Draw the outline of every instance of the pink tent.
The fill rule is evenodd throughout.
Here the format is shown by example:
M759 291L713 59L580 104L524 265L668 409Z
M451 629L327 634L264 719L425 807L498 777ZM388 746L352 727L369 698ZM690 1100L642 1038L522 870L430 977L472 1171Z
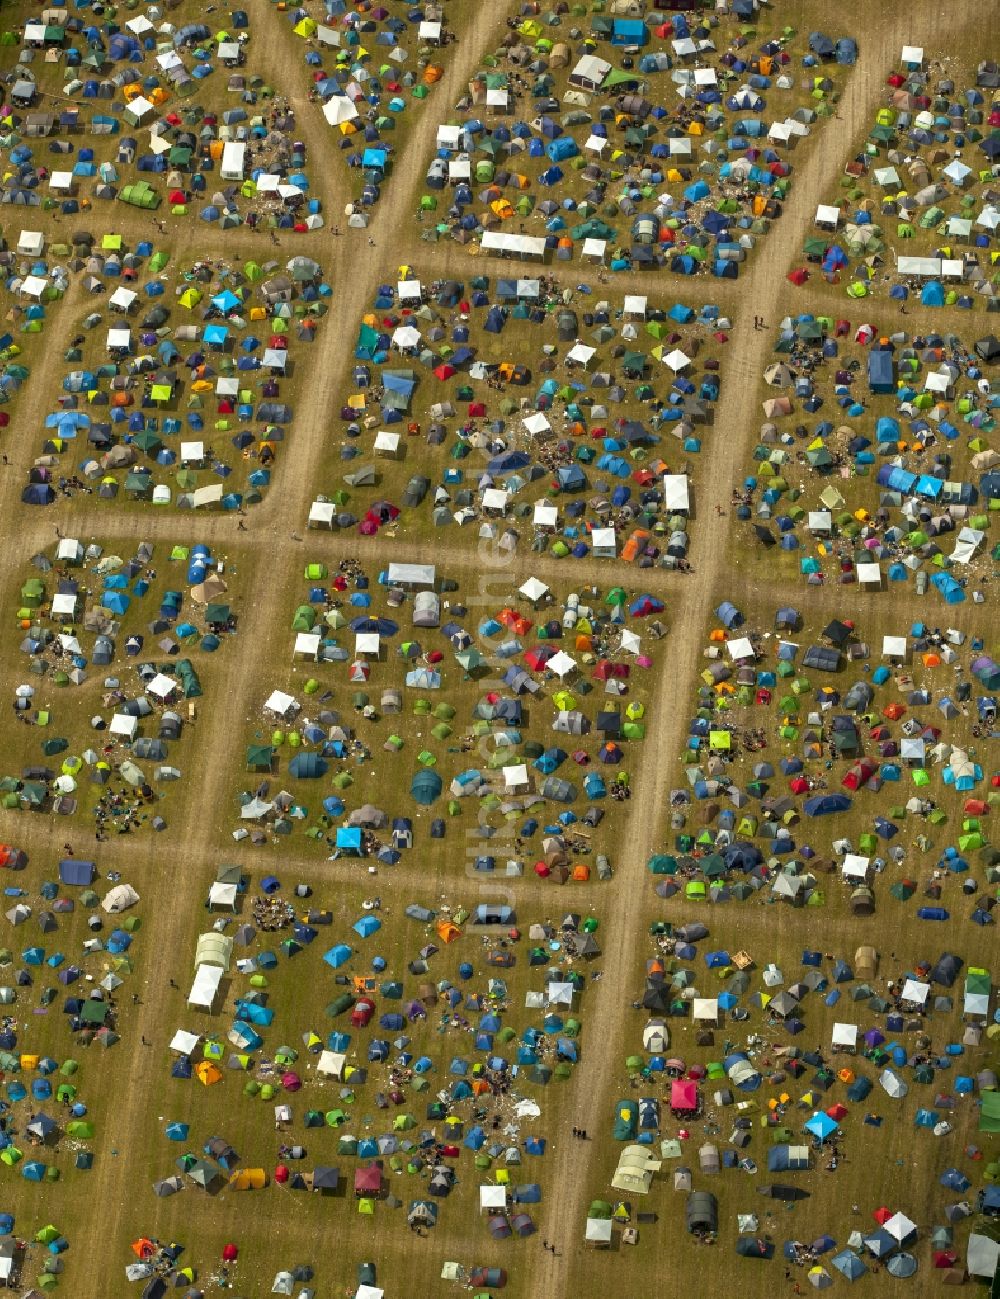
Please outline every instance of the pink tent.
M674 1111L695 1111L698 1106L698 1096L696 1082L686 1079L674 1079L671 1084L670 1108Z

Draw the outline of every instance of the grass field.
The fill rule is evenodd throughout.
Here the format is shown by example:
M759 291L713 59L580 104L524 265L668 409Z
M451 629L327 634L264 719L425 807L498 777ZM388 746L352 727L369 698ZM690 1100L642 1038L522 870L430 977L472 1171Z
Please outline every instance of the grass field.
M280 803L253 819L233 822L245 841L281 845L302 831L323 855L353 856L338 840L337 829L367 804L381 813L361 854L366 860L407 871L430 850L456 873L478 874L499 886L532 870L559 883L575 876L597 882L599 856L613 868L628 801L614 796L641 760L651 672L669 646L669 616L629 617L636 591L591 587L575 593L566 584L533 598L513 587L478 591L438 570L438 614L419 626L415 595L390 600L385 586L355 566L340 575L318 564L290 597L286 614L288 661L261 681L246 739L246 774L238 775L233 814L263 785L265 804L286 790L295 803L285 810ZM568 782L587 806L546 812L538 794L548 776ZM386 627L376 652L356 649L358 617ZM510 667L526 668L538 691L519 695L503 685ZM265 706L275 689L296 700L286 717ZM600 664L619 663L628 676L600 680ZM432 784L429 803L418 802L413 791L417 777ZM546 666L544 656L561 652L572 660L556 672ZM311 756L319 775L303 780L296 766ZM513 703L509 714L497 707L501 698Z
M459 280L462 294L474 292L470 272L534 274L535 267L468 258L461 247L422 240L412 222L439 124L501 39L514 7L452 4L445 15L459 33L440 82L420 112L408 112L406 147L372 212L368 232L344 231L342 239L221 229L165 208L168 278L204 256L236 266L270 257L282 265L303 250L321 262L330 308L312 345L294 356L294 376L282 381L279 399L295 405L290 435L273 469L272 482L238 534L237 517L210 506L194 520L119 496L112 503L77 492L51 512L18 503L61 388L68 348L81 347L81 365L99 360L107 321L73 344L90 306L80 266L71 275L65 303L53 304L41 339L28 338L29 379L10 406L13 417L2 436L10 473L0 473L0 514L9 521L0 584L0 607L8 612L0 688L12 699L23 673L16 616L32 554L52 549L53 519L68 536L95 537L126 559L150 540L157 570L155 586L123 616L123 629L152 637L144 602L162 598L161 586L185 590L164 558L175 545L201 540L235 569L230 592L240 625L236 641L196 661L205 689L193 731L178 744L184 778L171 786L166 830L161 835L113 835L98 845L95 886L101 898L119 876L135 886L141 902L115 922L142 921L126 954L135 967L115 996L119 1042L106 1049L76 1042L60 1010L73 988L58 977L74 961L99 982L114 955L104 950L83 955L92 909L72 888L56 889L77 903L71 912L48 904L66 837L82 853L74 821L0 808L0 838L29 852L26 870L5 876L8 887L25 889L29 917L2 925L11 965L0 967L0 986L15 987L15 1044L3 1050L49 1052L57 1064L78 1058L80 1095L94 1124L92 1170L76 1170L73 1140L62 1137L51 1159L61 1176L36 1184L0 1163L0 1211L13 1213L15 1238L29 1239L51 1222L70 1242L57 1278L64 1293L134 1296L146 1283L125 1278L143 1235L178 1244L178 1286L250 1299L271 1293L279 1269L301 1271L291 1290L354 1299L363 1260L376 1263L379 1287L390 1298L430 1299L462 1288L469 1270L487 1264L507 1270L506 1294L578 1295L590 1299L612 1290L629 1297L665 1288L671 1291L739 1291L751 1298L809 1284L804 1269L785 1281L780 1247L789 1239L811 1240L828 1231L839 1250L857 1229L869 1232L882 1205L911 1216L918 1228L914 1293L930 1294L943 1282L930 1234L967 1198L970 1216L953 1224L956 1262L961 1269L971 1234L996 1231L976 1207L977 1194L996 1176L996 1135L978 1131L979 1083L967 1097L955 1080L996 1065L995 1038L984 1033L977 1045L962 1020L964 978L968 966L993 973L993 927L971 922L973 908L994 901L992 741L973 734L970 717L942 715L942 739L966 746L980 768L973 790L957 792L942 785L939 763L930 770L933 797L946 819L894 811L917 791L910 767L878 788L860 791L843 816L786 821L797 847L789 854L808 861L824 906L774 902L770 880L744 900L697 900L685 888L706 848L723 847L721 810L704 817L709 801L696 796L680 825L671 793L688 786L684 757L716 609L727 597L741 608L768 657L754 671L773 658L774 609L787 603L801 607L803 644L813 644L833 617L854 619L873 653L828 680L843 695L869 664L880 666L881 635L903 633L921 619L962 631L959 658L968 672L972 636L994 651L989 587L985 606L916 597L909 582L863 595L858 588L796 582L783 564L764 564L731 513L714 514L749 470L761 423L759 402L772 393L761 381L775 337L770 328L787 313L841 317L848 303L843 288L815 276L799 289L785 278L799 261L817 206L834 187L846 153L863 137L883 99L886 65L907 42L965 61L981 40L982 12L966 0L947 11L927 2L873 16L856 0L833 15L815 0L776 5L764 17L803 33L859 36L858 65L840 74L836 117L817 126L809 149L798 152L780 223L760 243L737 282L714 278L710 292L632 269L607 290L614 333L593 358L603 371L633 344L648 354L662 339L623 336L617 312L624 292L646 295L652 307L688 303L696 318L708 297L728 324L724 344L708 325L677 323L678 345L691 357L696 389L711 372L706 363L718 360L722 374L696 450L671 437L638 463L653 467L655 456L693 477L696 507L688 531L692 574L667 571L651 553L642 572L591 553L563 566L549 536L533 545L534 503L552 501L558 528L574 522L565 509L579 498L549 495L544 477L518 490L504 522L490 520L489 533L514 524L522 544L501 554L497 536L481 536L479 453L453 464L450 457L469 399L450 417L443 447L427 445L424 436L403 437L404 459L379 461L376 482L337 504L361 517L374 500L397 498L415 472L432 480L421 506L367 535L357 529L303 531L311 500L350 488L341 476L367 459L381 412L365 410L375 420L352 439L344 433L343 402L353 392L359 324L373 310L380 285L412 265L424 282ZM420 834L395 865L339 856L298 828L314 825L320 799L301 798L311 808L303 822L292 818L294 833L256 850L233 837L238 794L264 782L329 797L340 758L318 780L291 783L289 725L264 718L259 708L275 685L295 693L307 717L327 689L331 704L350 715L369 755L346 791L344 815L364 799L392 813L430 819L435 809L409 806L407 787L420 766L424 719L411 715L406 687L397 729L404 747L395 755L380 746L389 738L390 719L355 718L348 661L294 663L292 617L325 578L306 579L305 565L318 562L334 573L343 561L362 563L379 614L399 618L397 641L411 635L409 603L391 608L375 576L394 559L432 562L456 581L469 613L459 615L477 645L481 619L510 603L524 581L533 575L552 587L556 618L571 590L605 592L620 580L629 598L647 591L664 605L665 637L648 651L652 660L632 695L642 700L646 733L642 743L623 745L632 799L612 809L595 832L615 867L610 881L570 881L556 891L533 871L535 839L526 839L524 875L462 870L483 841L459 832L474 828L471 806L449 824L443 840ZM790 1015L805 1026L797 1034L773 1019L763 972L772 961L786 991L799 980L820 985L839 956L856 966L856 950L869 940L880 955L872 990L888 993L885 980L917 975L949 949L965 962L952 989L935 984L930 997L950 995L924 1021L929 1046L918 1046L918 1030L891 1025L885 1008L856 996L858 978L806 991ZM353 197L352 175L329 156L336 139L306 96L299 61L306 48L292 35L287 13L267 7L253 13L253 49L281 51L270 77L296 112L295 131L306 147L311 192L327 220ZM647 962L657 957L677 994L697 989L700 999L733 992L729 1016L700 1040L689 1016L667 1014L670 1045L689 1071L705 1069L701 1117L677 1119L670 1112L671 1093L642 1033L650 1011L632 1007L646 995ZM426 1167L409 1171L420 1151L385 1148L385 1196L360 1212L353 1177L373 1157L351 1153L344 1135L420 1141L424 1128L445 1132L440 1110L427 1110L442 1089L443 1103L465 1123L457 1155L439 1153L458 1175L448 1196L431 1196ZM739 728L722 772L747 783L762 752L776 764L806 743L807 728L778 715L781 689L768 705L735 692L713 716ZM844 1102L837 1171L826 1171L827 1152L812 1152L809 1172L770 1173L765 1170L770 1133L759 1123L774 1098L794 1138L814 1110ZM874 879L875 915L853 914L850 890L821 866L842 833L859 849L881 815L900 826L890 844L906 850ZM641 1129L659 1142L680 1139L681 1156L670 1145L646 1196L610 1185L624 1143L613 1137L618 1098L659 1101L642 1112L657 1125ZM468 739L472 707L484 688L436 629L420 630L422 655L440 637L442 683L455 714L427 749L449 781L465 757L447 752ZM538 1182L542 1200L525 1206L537 1232L496 1240L480 1208L479 1188L506 1170L506 1147L518 1143L522 1163L511 1165L514 1184ZM523 365L534 373L555 358L559 380L583 380L559 367L574 339L550 338L513 316L501 335L478 334L480 356ZM198 1160L211 1136L232 1144L246 1169L263 1169L267 1185L237 1193L218 1178L209 1193L198 1189L176 1161L186 1153ZM910 1089L903 1099L891 1099L879 1082L881 1058L829 1056L833 1023L856 1023L862 1034L877 1026L908 1063L891 1064ZM774 1052L790 1045L874 1080L867 1098L853 1101L835 1080L818 1104L815 1064L795 1079ZM719 1230L716 1245L696 1246L684 1229L685 1194L672 1189L678 1164L692 1168L694 1186L718 1196ZM15 203L4 222L4 236L12 249L22 229L42 228L45 271L68 256L51 250L72 232L51 208ZM735 1112L713 1093L725 1085L716 1067L727 1055L727 1039L767 1072L757 1092L735 1092L759 1108ZM121 235L127 250L150 237L151 216L120 203L97 203L79 224ZM474 521L463 528L430 526L433 486L454 466L464 479L449 484L478 503ZM468 1077L493 1054L506 1060L507 1096L457 1098L452 1062L468 1060ZM94 703L85 707L92 682L51 691L54 734L64 718L72 747L84 743ZM257 934L240 929L257 913L263 882L272 873L301 926ZM953 329L967 344L975 335L968 313L908 305L908 328L925 334ZM746 1131L756 1176L736 1168L704 1174L697 1155L707 1138L724 1151L736 1150L730 1136ZM210 1011L186 1005L197 966L213 948L229 966ZM12 1099L15 1084L36 1081L34 1066L2 1058L4 1100L19 1138L32 1109L48 1102ZM546 703L530 702L519 745L550 745L554 680L538 670ZM584 982L560 1013L562 1027L545 1023L546 970L581 972ZM315 1047L331 1050L331 1033L350 1033L345 1064L369 1071L363 1082L358 1076L319 1082ZM581 270L558 260L546 265L555 301L562 294L582 317L600 298L577 289ZM753 1214L779 1253L769 1264L737 1256L738 1214ZM624 1201L608 1254L584 1244L589 1205ZM205 909L209 889L227 862L248 878L233 915ZM463 1144L479 1107L492 1135L492 1115L499 1108L504 1148L477 1165L476 1153ZM941 851L965 837L970 869L942 880L942 898L925 898ZM582 932L592 917L601 954L570 964L561 924L568 912ZM931 716L956 676L951 665L912 664L915 680L931 689L933 702L910 711ZM381 708L381 690L400 683L404 661L394 651L373 663L364 687ZM318 1164L338 1167L342 1192L320 1194L292 1188L296 1175ZM245 770L249 742L285 732L273 772ZM448 943L432 923L405 915L411 903L462 917L458 940ZM210 1083L174 1076L181 1045L195 1066L221 1056L221 1080ZM350 1024L353 1008L330 1005L339 993L367 994L374 980L374 1014L368 1026ZM675 935L653 926L704 922L710 932L689 951L666 950ZM438 1222L425 1236L407 1230L410 1201L428 1199L438 1204ZM776 1180L802 1186L810 1195L793 1206L763 1198L756 1188ZM36 731L7 721L13 767L30 757ZM652 419L653 408L630 380L619 409L627 418ZM480 905L514 907L514 915L485 933L472 921ZM810 773L836 789L848 762L810 759ZM24 1286L35 1282L47 1255L41 1241L21 1260ZM423 436L429 415L431 382L417 384L412 412ZM521 396L517 386L487 391L487 415L476 420L518 417L499 411L502 398ZM577 779L598 769L594 735L585 738L591 763L578 769L570 756L557 770ZM35 140L19 167L51 166L46 142ZM918 1107L932 1109L951 1129L939 1133L914 1124ZM500 1026L484 1028L480 998L500 998ZM661 400L675 381L651 363L646 377ZM937 923L916 918L917 906L939 901L951 918ZM446 335L434 344L463 345L450 318L424 323ZM453 984L467 1025L441 1019ZM745 727L764 727L769 747L746 751ZM176 1174L185 1188L173 1195L156 1194L152 1183ZM918 1081L912 1057L932 1055L932 1082ZM647 863L656 856L675 858L676 874L652 874ZM904 901L889 891L905 872L918 891ZM767 860L773 854L762 830L741 830ZM965 1191L950 1189L939 1180L953 1167L970 1182ZM732 983L731 958L748 955L747 982ZM336 969L322 955L341 942L353 953ZM368 1059L371 1041L389 1038L389 1060ZM568 1067L568 1076L542 1082L537 1064ZM541 822L586 802L545 803ZM276 1131L274 1104L291 1106L291 1127ZM301 927L307 909L330 912L330 922ZM540 1113L511 1114L511 1099L537 1102ZM366 917L383 921L367 939L352 927ZM219 1265L227 1243L239 1248L226 1277ZM38 913L53 909L58 928L42 933ZM879 709L898 694L888 682L876 690ZM419 361L390 353L392 365L411 366L426 379ZM551 921L556 949L530 926ZM399 1054L413 1055L394 1081L388 1071ZM639 1230L636 1246L624 1242L625 1217ZM604 698L593 690L579 705L588 714ZM411 1112L416 1126L391 1131L394 1119ZM226 415L209 395L206 424ZM886 1274L865 1277L866 1286L889 1290ZM871 432L873 410L855 417L858 429ZM220 450L236 429L211 429ZM303 1159L279 1153L282 1144L305 1147ZM459 378L441 382L433 400L445 398ZM984 811L967 810L965 799L983 794ZM587 26L591 15L574 12L561 20ZM379 1023L400 1007L401 1029ZM5 68L13 68L17 43L5 45ZM340 460L341 448L361 446L364 455ZM862 729L866 756L881 741ZM836 1288L848 1284L823 1254ZM527 1138L545 1141L544 1155L530 1153ZM783 793L787 776L760 777ZM9 262L19 274L31 269L27 256ZM473 1294L490 1293L487 1276L470 1287ZM405 1074L424 1054L431 1069ZM749 1129L733 1128L736 1113L752 1119ZM905 718L885 719L895 739ZM803 964L803 954L819 951L820 965ZM178 1029L197 1035L194 1044L175 1039ZM577 445L591 446L589 418ZM274 1180L279 1164L289 1169L289 1181ZM305 1124L313 1108L322 1117L315 1128ZM571 1130L586 1127L590 1141L578 1141ZM402 1099L376 1100L396 1086ZM828 992L840 989L840 1001L827 1005ZM747 817L760 798L736 810ZM865 1122L865 1114L883 1118L881 1127ZM177 473L166 463L155 466L165 476ZM77 459L77 449L62 454L67 465ZM490 815L502 830L506 811ZM762 312L769 329L752 328ZM949 1055L946 1047L962 1044L962 1055Z
M237 634L240 612L239 556L220 556L213 564L210 590L189 582L190 546L146 547L124 557L95 541L66 538L26 560L5 657L17 682L12 701L14 722L5 752L4 787L7 807L66 816L66 836L123 833L148 829L156 816L169 822L187 779L198 710L211 704L216 651L226 652ZM136 736L151 746L149 754L136 752L124 734L113 732L113 717L125 714L128 701L143 697L151 704L147 716L136 720ZM157 674L164 678L153 697L145 692ZM142 761L125 774L121 767L135 756ZM174 728L165 724L164 712L177 718Z

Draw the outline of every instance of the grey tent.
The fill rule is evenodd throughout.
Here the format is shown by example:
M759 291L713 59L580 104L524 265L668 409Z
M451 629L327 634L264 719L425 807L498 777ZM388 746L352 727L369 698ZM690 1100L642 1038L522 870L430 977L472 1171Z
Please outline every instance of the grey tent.
M718 1226L718 1207L716 1198L713 1194L703 1191L693 1191L687 1197L685 1214L688 1233L697 1234L716 1233Z

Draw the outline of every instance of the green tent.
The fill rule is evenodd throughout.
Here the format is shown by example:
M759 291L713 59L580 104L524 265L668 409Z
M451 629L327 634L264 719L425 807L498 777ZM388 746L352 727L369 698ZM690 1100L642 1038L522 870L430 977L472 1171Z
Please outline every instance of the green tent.
M991 1090L981 1092L981 1104L978 1131L993 1134L1000 1133L1000 1091Z
M269 773L272 769L274 757L274 748L269 745L258 745L249 745L246 754L246 762L247 770L256 773Z

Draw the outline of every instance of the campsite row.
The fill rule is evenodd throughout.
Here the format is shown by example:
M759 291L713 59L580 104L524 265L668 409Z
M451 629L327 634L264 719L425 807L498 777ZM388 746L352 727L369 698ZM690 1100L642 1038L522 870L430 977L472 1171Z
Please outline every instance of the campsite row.
M648 863L662 898L683 892L688 900L782 902L794 907L827 907L859 919L902 901L922 920L993 926L998 884L997 851L989 845L989 819L1000 794L988 759L995 738L1000 671L979 637L957 630L837 619L807 623L791 606L747 617L729 601L721 603L706 647L683 759L683 782L670 792L671 847Z
M715 305L658 307L641 294L610 301L562 290L545 278L422 281L405 265L396 284L380 284L372 310L360 322L350 389L340 397L340 459L347 471L336 473L332 459L308 518L310 527L352 529L369 536L388 526L401 537L457 526L472 529L511 556L522 541L556 556L623 558L643 566L677 567L688 551L687 525L692 508L689 474L697 480L697 458L711 430L730 322Z
M206 660L237 632L238 614L230 587L237 565L213 558L208 545L174 546L160 561L145 541L128 560L96 543L63 537L50 553L34 554L20 588L15 624L20 654L18 683L14 686L0 789L3 806L71 818L77 813L92 816L96 839L148 829L164 831L174 799L170 790L185 775Z
M732 492L736 518L745 521L757 562L772 565L791 581L796 570L808 585L839 582L870 592L910 583L921 596L930 585L947 604L985 600L992 570L991 521L1000 498L999 455L994 445L1000 401L997 380L1000 345L994 335L915 333L896 327L881 333L877 324L803 315L780 322L774 356L764 373L763 422L746 478Z
M601 960L599 920L579 913L523 924L509 906L391 905L369 896L356 907L342 890L333 905L319 893L272 876L250 878L240 866L222 866L207 890L211 924L188 953L194 975L185 999L178 993L174 1035L161 1063L171 1076L166 1115L154 1119L160 1172L152 1189L139 1193L131 1215L138 1225L166 1214L179 1228L192 1217L191 1195L253 1192L270 1199L281 1214L281 1195L301 1196L297 1209L318 1231L351 1234L350 1215L372 1217L381 1232L409 1224L414 1250L437 1249L436 1237L463 1216L479 1213L478 1246L465 1265L508 1263L511 1248L535 1232L538 1207L553 1193L547 1152L562 1114L560 1097L582 1058L582 1015ZM219 1097L226 1094L226 1108L245 1136L237 1152L219 1118ZM332 1279L331 1262L324 1256L304 1260ZM130 1262L130 1279L153 1275L153 1261L144 1271ZM234 1237L239 1256L251 1240Z
M480 66L458 106L459 115L439 127L418 216L434 221L425 238L447 237L494 253L531 257L584 258L617 271L666 269L685 276L703 272L731 279L782 211L794 167L835 105L846 69L856 59L855 41L773 26L769 32L744 25L753 3L710 14L665 13L633 5L596 8L582 23L576 13L509 19L505 42Z
M140 210L182 218L190 215L223 230L244 224L253 229L306 233L323 227L322 200L313 194L304 141L297 138L294 108L255 68L264 68L259 46L252 43L249 11L229 6L215 16L222 26L209 26L203 6L182 0L165 19L161 11L129 14L122 22L57 7L42 10L0 37L8 53L21 45L16 64L6 77L5 124L0 149L7 163L2 202L72 219L89 209L99 215L112 200Z
M300 353L314 340L332 292L315 260L297 255L285 263L248 261L239 266L211 258L176 266L168 253L143 240L129 252L121 235L104 235L99 242L86 230L75 232L68 268L80 274L90 305L64 355L60 390L51 394L43 438L21 500L43 506L79 494L188 509L218 506L233 513L260 501L270 483L273 467L295 416L291 390ZM44 278L49 264L40 261L22 283L18 293L32 293L32 282Z
M1000 1212L996 1164L980 1146L1000 1124L994 1050L999 1024L987 1024L993 993L990 971L932 946L919 954L881 952L866 942L850 954L796 948L790 935L759 962L750 951L718 948L711 923L662 921L651 926L642 992L633 1005L637 1024L622 1075L624 1097L614 1107L611 1137L620 1147L609 1185L589 1207L584 1237L595 1248L644 1241L664 1230L676 1243L682 1222L693 1245L718 1242L746 1259L771 1260L818 1289L884 1269L894 1278L933 1273L933 1284L964 1282L966 1274L987 1275L992 1221ZM865 1183L853 1206L839 1188L853 1162L890 1168L897 1157L933 1146L933 1173L919 1189L922 1210L914 1211L915 1189L900 1178L896 1198L884 1200ZM663 1213L664 1229L643 1227Z
M852 299L888 289L889 298L902 302L914 293L924 306L996 307L1000 250L996 174L1000 153L1000 67L992 60L941 59L919 47L905 46L898 64L886 76L883 101L864 140L845 166L837 187L816 211L815 224L820 232L805 241L807 267L821 271L829 283L842 283ZM806 267L789 277L803 284Z
M4 1079L0 1104L0 1167L5 1185L0 1224L0 1282L14 1288L31 1280L47 1292L73 1271L72 1247L81 1245L52 1223L53 1204L25 1192L30 1186L51 1188L65 1181L71 1195L83 1196L96 1162L112 1156L104 1142L113 1125L114 1088L108 1080L121 1065L124 1005L135 968L141 922L138 891L117 875L110 886L99 879L94 861L66 856L55 868L10 845L0 846L0 865L9 873L0 960L0 1003L5 1008L0 1033L0 1064Z
M305 6L276 5L305 47L304 61L310 102L318 106L331 132L329 150L337 150L352 174L352 202L347 209L348 229L365 229L371 211L390 180L395 162L401 157L414 120L444 74L449 46L459 38L450 25L454 6L441 0L416 7L401 0L349 9L345 0L310 0Z
M236 840L262 844L293 834L297 825L328 855L387 865L420 861L426 853L477 878L528 874L557 883L611 878L617 840L645 734L654 658L666 633L662 602L648 595L629 596L622 587L557 594L535 577L497 598L469 592L428 564L391 564L375 580L348 561L337 572L311 562L289 609L289 666L262 702L246 752L246 767L255 783L238 789Z

